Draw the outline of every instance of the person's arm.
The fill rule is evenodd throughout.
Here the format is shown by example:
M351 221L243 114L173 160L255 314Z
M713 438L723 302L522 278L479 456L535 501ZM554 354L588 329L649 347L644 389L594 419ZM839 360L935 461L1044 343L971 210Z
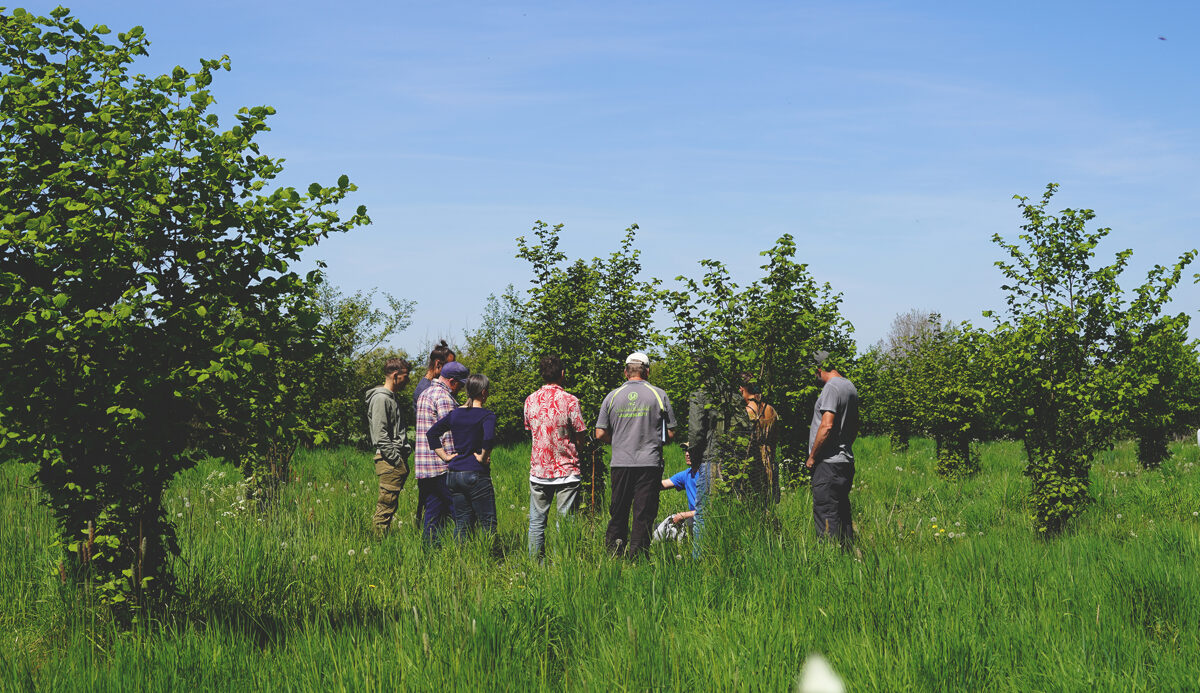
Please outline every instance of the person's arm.
M587 440L587 427L582 415L581 408L577 398L573 398L568 406L568 421L569 433L571 441L576 447L577 451L581 450L585 447Z
M835 414L831 411L823 411L821 420L806 463L806 466L811 469L815 465L815 460L823 447L828 440L832 431L835 418Z
M438 420L429 430L426 435L427 441L431 450L444 462L449 462L454 458L444 448L441 441L441 436L450 430L449 418L450 419L449 413Z
M662 480L661 485L662 489L667 489L674 488L674 482L669 478Z
M674 440L677 423L669 397L664 390L662 393L663 400L665 423L667 430L667 441L669 442Z
M609 411L611 407L611 403L612 392L602 401L595 426L595 439L600 443L611 443L611 435L609 419Z
M691 510L684 511L673 514L670 519L675 524L679 524L690 518L695 517L697 511Z
M475 458L480 464L485 465L490 464L490 456L494 443L496 418L493 414L489 414L483 418L480 424L482 429L482 438L481 451L474 453Z

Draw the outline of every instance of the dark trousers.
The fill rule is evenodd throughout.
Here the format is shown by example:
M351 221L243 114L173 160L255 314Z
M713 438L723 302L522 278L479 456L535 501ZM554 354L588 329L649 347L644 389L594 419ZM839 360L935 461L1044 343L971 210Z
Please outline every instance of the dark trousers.
M828 460L816 462L813 468L811 484L813 500L813 516L817 537L835 537L845 546L853 539L853 529L849 496L855 472L854 463L834 458L833 461Z
M497 525L497 518L494 489L490 475L473 471L449 471L447 483L454 509L455 527L455 537L460 539L469 531L477 526L487 532L494 532Z
M423 510L423 538L428 542L438 541L443 530L450 520L452 515L452 500L447 485L447 475L443 474L435 477L418 479L418 487L419 495L418 504L419 510Z
M646 553L650 544L651 532L654 527L659 506L662 468L658 466L645 467L611 467L611 489L610 518L606 533L606 545L610 552L619 553L627 547L632 558ZM633 517L632 538L629 538L629 523L631 508Z

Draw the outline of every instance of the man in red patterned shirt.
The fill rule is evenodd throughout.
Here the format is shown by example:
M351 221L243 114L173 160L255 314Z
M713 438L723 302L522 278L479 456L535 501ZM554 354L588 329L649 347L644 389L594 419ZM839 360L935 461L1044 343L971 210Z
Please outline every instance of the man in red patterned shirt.
M524 405L525 428L532 433L529 526L529 553L537 561L544 555L544 532L551 503L557 498L558 514L563 516L572 514L579 504L580 475L577 445L583 442L586 426L582 416L578 399L563 389L564 369L558 356L545 356L540 360L539 371L545 385L527 398Z

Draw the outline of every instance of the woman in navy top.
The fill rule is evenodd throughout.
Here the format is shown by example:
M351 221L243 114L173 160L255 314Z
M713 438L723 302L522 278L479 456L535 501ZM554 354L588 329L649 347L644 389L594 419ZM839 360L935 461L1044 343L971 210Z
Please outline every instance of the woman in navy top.
M490 475L490 455L493 447L496 422L495 413L483 407L488 397L489 379L483 374L472 374L465 379L468 403L453 410L430 428L426 436L430 447L449 467L447 482L452 497L455 519L455 537L459 538L477 525L487 532L494 532L497 524L494 489ZM451 456L442 446L441 438L447 431L451 434L456 454Z

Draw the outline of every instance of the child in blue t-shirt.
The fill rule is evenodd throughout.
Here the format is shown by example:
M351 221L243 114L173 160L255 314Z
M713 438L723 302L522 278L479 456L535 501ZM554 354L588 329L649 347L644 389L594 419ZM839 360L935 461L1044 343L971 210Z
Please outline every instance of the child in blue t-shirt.
M680 540L691 531L695 523L698 512L697 507L699 469L689 467L662 481L662 489L673 489L685 492L688 503L688 510L672 514L658 524L653 534L652 540L664 540L669 539Z

